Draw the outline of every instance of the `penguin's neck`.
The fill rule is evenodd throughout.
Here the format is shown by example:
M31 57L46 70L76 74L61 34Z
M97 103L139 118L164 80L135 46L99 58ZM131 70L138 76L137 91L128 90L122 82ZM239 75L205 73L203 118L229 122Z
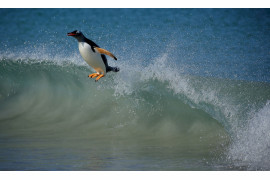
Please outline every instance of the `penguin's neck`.
M75 38L79 41L77 42L85 42L86 40L86 39L83 35Z

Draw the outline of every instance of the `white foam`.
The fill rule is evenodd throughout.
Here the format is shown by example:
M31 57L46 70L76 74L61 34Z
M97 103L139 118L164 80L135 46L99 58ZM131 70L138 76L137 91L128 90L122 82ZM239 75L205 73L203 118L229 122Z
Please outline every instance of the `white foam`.
M35 45L34 47L28 48L24 48L26 49L15 51L17 52L11 51L7 51L3 53L1 53L0 58L0 60L4 60L6 59L16 61L21 61L29 63L52 62L56 64L61 65L64 63L68 63L77 65L82 66L87 66L87 65L82 58L79 53L68 54L62 53L54 53L45 45Z
M234 139L234 141L229 150L228 157L229 159L239 163L235 165L247 165L251 169L265 169L269 170L270 164L270 131L269 133L270 125L270 101L268 101L265 106L256 113L248 120L247 124L243 128L239 128Z

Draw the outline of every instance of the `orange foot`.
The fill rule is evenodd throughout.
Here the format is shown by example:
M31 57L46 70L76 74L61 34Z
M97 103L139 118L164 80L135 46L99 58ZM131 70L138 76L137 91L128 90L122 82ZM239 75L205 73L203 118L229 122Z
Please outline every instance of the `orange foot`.
M99 74L98 73L94 73L87 76L90 78L93 78L99 76Z
M105 76L102 74L101 74L99 75L98 76L95 81L96 82L101 78Z

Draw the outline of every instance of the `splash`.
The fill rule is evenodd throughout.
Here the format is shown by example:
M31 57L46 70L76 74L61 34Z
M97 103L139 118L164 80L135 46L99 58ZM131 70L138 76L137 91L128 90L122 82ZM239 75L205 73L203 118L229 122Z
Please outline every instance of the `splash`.
M255 112L247 122L244 127L238 129L238 130L233 138L233 142L229 150L228 155L228 159L234 162L239 166L247 166L251 170L255 169L256 170L269 170L270 164L269 165L270 159L270 135L269 131L270 127L270 101L268 101L264 107L257 112Z

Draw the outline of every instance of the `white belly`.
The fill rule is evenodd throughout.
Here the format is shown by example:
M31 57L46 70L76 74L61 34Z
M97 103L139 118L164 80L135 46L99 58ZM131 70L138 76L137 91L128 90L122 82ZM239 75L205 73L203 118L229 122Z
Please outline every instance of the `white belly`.
M97 72L97 73L106 75L106 68L104 63L101 57L101 54L98 52L97 51L93 52L90 45L84 42L79 42L79 49L80 53L83 58L87 63L89 65Z

